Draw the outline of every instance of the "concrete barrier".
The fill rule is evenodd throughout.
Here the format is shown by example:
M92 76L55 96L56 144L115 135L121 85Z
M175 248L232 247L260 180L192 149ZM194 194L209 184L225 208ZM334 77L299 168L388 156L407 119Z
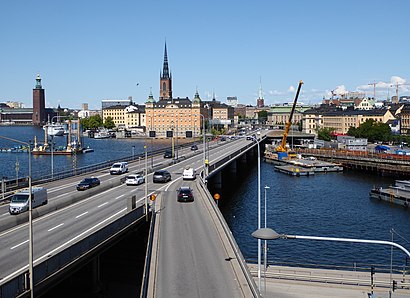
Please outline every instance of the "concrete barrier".
M114 187L121 185L126 180L121 178L122 179L114 179L107 181L105 181L98 186L85 191L79 191L75 193L65 196L57 200L48 199L48 204L32 209L32 218L34 219L45 215L49 213L63 208L80 201L88 198L102 192ZM28 212L23 212L25 213L14 215L10 215L6 218L1 220L0 231L1 232L21 224L28 222L29 216Z

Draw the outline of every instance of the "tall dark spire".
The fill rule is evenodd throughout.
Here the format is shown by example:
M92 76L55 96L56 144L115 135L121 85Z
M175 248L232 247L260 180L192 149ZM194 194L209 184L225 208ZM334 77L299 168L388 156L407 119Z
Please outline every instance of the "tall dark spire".
M167 49L166 42L165 42L164 59L163 67L162 78L165 79L169 79L170 77L168 63L167 53Z

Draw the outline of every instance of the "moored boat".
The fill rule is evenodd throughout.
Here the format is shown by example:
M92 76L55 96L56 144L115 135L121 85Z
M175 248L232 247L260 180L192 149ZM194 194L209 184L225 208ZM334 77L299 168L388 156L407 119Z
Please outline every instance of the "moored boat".
M410 180L396 180L394 185L392 185L386 188L380 187L373 187L369 194L370 198L378 199L381 200L386 201L390 203L399 205L403 206L407 208L410 203Z

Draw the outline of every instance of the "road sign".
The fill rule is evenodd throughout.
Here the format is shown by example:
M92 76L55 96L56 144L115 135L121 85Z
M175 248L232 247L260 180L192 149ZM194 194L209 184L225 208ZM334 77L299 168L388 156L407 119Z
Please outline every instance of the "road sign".
M155 194L151 194L150 197L150 198L151 201L155 201L156 197L156 195Z
M217 193L214 194L214 199L217 200L221 199L220 198L220 195Z

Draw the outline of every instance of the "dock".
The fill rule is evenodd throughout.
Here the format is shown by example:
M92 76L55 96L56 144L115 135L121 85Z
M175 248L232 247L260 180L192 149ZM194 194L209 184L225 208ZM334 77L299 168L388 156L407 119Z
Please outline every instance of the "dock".
M275 170L293 176L307 176L314 175L315 173L314 169L301 167L302 166L286 165L282 165L284 166L278 165L276 167L275 165Z

